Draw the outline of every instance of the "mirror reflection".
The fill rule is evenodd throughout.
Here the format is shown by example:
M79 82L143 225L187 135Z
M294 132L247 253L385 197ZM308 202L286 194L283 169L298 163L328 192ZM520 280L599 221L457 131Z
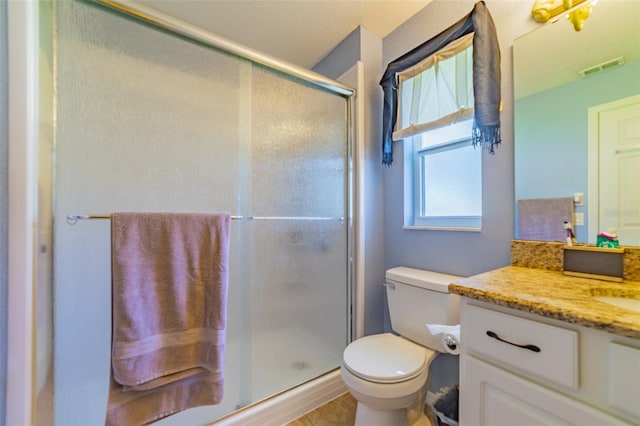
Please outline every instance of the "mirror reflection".
M540 223L552 225L556 237L539 239L565 241L562 210L566 213L567 197L574 214L570 215L574 233L579 243L595 243L598 233L615 227L621 245L640 245L640 96L640 1L603 0L596 4L582 31L576 32L566 18L544 25L514 41L515 193L517 201L541 200L540 217ZM516 219L516 239L529 234L526 228L537 222ZM549 205L560 206L558 213Z

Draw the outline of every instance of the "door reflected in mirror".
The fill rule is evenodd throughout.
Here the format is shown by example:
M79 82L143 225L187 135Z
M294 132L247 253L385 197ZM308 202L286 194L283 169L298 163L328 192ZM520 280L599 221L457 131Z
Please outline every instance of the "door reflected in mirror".
M640 245L640 193L637 189L640 179L640 106L631 107L630 116L612 118L620 104L640 93L640 1L608 0L597 3L582 31L577 32L562 19L554 24L546 24L514 41L515 196L517 200L557 198L585 194L574 205L574 232L579 243L594 243L598 232L618 227L620 243L624 245ZM600 142L615 142L611 151L618 157L610 160L616 166L600 174ZM599 124L602 119L615 122L607 130ZM516 216L516 238L519 238L519 224ZM564 222L558 219L558 226L562 228Z

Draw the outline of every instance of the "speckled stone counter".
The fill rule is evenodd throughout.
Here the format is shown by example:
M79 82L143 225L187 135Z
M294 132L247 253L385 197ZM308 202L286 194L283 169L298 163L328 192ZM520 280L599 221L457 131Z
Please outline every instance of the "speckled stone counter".
M511 262L512 266L517 266L556 271L562 271L563 267L563 249L564 243L523 240L512 240L511 245ZM623 261L624 267L624 279L634 281L640 281L640 247L635 247L625 246L624 249Z
M592 296L604 296L640 298L640 281L627 280L621 283L566 276L562 272L517 266L509 266L463 279L448 286L451 293L463 296L579 325L596 329L623 336L640 339L640 312L617 307L603 302L596 301Z

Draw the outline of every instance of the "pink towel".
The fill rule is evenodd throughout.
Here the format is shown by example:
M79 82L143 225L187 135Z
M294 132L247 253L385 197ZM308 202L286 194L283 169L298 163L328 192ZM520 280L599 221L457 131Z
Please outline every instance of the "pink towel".
M131 425L144 424L189 408L220 403L223 395L223 373L226 321L226 304L228 277L228 255L230 218L229 214L183 213L113 213L112 218L112 375L106 423L110 425Z

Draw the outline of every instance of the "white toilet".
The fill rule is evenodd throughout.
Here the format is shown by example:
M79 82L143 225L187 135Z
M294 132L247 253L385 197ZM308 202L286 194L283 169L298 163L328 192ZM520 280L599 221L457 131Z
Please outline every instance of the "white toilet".
M453 325L459 323L459 296L448 293L448 285L462 277L404 267L395 267L386 272L386 290L392 330L397 334L387 333L368 336L353 341L344 351L341 369L341 376L347 388L357 401L355 426L426 426L431 424L423 412L430 364L436 354L436 349L443 350L440 341L435 341L427 331L426 324L444 324Z

